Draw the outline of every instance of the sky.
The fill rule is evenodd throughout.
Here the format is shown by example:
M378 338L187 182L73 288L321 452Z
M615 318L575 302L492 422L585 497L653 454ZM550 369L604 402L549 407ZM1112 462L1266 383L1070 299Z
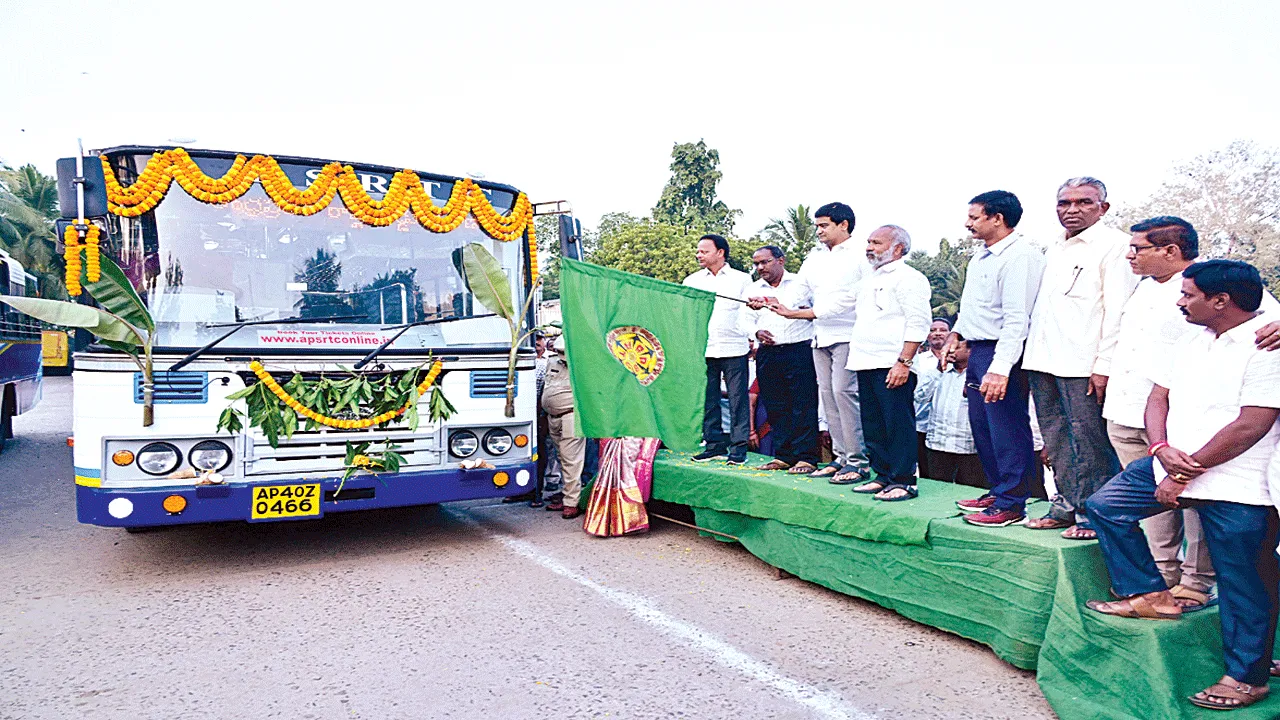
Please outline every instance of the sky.
M858 217L856 236L892 222L910 230L918 249L933 250L941 237L960 238L969 197L996 188L1016 192L1027 210L1021 229L1042 242L1060 230L1053 212L1056 188L1068 177L1090 174L1107 182L1113 204L1138 203L1157 188L1175 164L1242 138L1280 147L1280 2L1195 2L821 2L535 2L301 3L225 0L216 3L61 0L0 0L0 159L10 165L31 163L52 175L56 158L73 155L79 137L89 149L125 144L163 144L377 163L455 175L476 174L521 188L536 202L567 199L588 228L607 212L649 213L668 177L672 144L703 139L721 154L720 199L743 212L735 234L749 236L796 204L850 203Z

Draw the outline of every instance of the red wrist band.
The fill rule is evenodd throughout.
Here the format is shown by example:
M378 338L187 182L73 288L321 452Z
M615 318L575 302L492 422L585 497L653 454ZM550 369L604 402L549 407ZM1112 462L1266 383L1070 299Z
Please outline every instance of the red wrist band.
M1160 441L1149 446L1148 451L1148 456L1153 456L1161 449L1167 447L1171 447L1169 443L1165 441Z

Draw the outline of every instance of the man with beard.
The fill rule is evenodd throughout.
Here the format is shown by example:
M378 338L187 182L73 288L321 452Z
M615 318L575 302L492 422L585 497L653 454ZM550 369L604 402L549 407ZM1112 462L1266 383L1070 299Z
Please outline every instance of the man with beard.
M753 253L752 260L759 279L749 290L752 296L746 309L740 310L743 332L759 343L755 357L759 396L764 403L772 433L775 459L757 468L761 470L786 470L792 474L808 474L814 471L818 462L817 419L818 388L811 353L812 321L786 319L764 308L770 300L776 299L791 307L802 307L811 304L808 290L795 275L785 270L783 250L770 244Z
M1140 278L1131 271L1126 256L1130 240L1127 234L1099 223L1109 208L1105 185L1093 177L1069 178L1058 190L1057 213L1065 232L1047 249L1045 273L1037 297L1023 361L1028 377L1046 450L1058 492L1047 515L1027 523L1031 529L1065 529L1062 535L1068 539L1086 540L1095 537L1079 509L1085 500L1119 471L1120 465L1109 441L1102 413L1113 351L1119 334L1121 311Z
M927 337L931 313L931 286L924 275L904 262L912 244L909 234L899 226L886 225L872 232L867 241L866 257L873 270L858 286L856 296L857 314L849 345L848 369L857 373L861 405L861 421L870 462L875 478L854 488L855 493L873 493L878 501L901 501L917 497L917 451L914 440L915 421L913 403L916 378L911 372L919 346Z
M1248 706L1266 697L1278 611L1276 550L1277 516L1268 490L1267 469L1280 434L1280 355L1255 348L1256 333L1266 322L1257 311L1265 291L1257 269L1240 261L1210 260L1185 267L1178 306L1196 330L1190 330L1175 343L1170 354L1148 368L1155 381L1144 412L1149 457L1137 459L1086 501L1087 514L1094 525L1117 602L1088 601L1088 608L1107 615L1151 619L1178 619L1182 610L1159 572L1139 523L1143 519L1176 507L1193 507L1198 513L1219 585L1220 616L1226 673L1220 681L1191 697L1191 703L1216 710Z

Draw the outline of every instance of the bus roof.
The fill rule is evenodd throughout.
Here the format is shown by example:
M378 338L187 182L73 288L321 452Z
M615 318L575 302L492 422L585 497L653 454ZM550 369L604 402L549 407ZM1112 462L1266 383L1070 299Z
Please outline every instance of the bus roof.
M121 145L90 151L108 155L131 154L149 154L175 149L180 146L158 145ZM208 157L232 160L238 155L252 156L259 153L204 149L183 148L193 157ZM350 162L338 160L342 165L350 165L358 170L392 175L403 168L359 162ZM272 155L279 162L286 163L322 166L336 160L296 156ZM508 192L514 196L519 194L520 190L510 185L472 178L472 181L483 188ZM451 183L464 178L415 170L421 178L437 182Z

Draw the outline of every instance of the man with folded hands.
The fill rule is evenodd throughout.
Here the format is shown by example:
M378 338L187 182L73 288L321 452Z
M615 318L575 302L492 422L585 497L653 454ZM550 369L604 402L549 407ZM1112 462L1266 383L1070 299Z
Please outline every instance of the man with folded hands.
M1267 323L1257 311L1265 291L1257 269L1240 261L1212 260L1185 267L1178 306L1191 324L1198 326L1179 339L1163 362L1152 363L1153 387L1145 407L1145 426L1150 442L1148 456L1134 461L1087 500L1085 508L1096 532L1117 601L1088 601L1087 606L1098 613L1133 618L1177 620L1183 611L1158 570L1139 521L1173 507L1196 508L1219 585L1220 613L1226 673L1220 681L1189 698L1194 705L1216 709L1242 708L1266 697L1276 627L1278 570L1276 560L1277 514L1269 492L1266 472L1280 433L1275 422L1280 414L1280 353L1268 353L1255 345L1257 331Z

